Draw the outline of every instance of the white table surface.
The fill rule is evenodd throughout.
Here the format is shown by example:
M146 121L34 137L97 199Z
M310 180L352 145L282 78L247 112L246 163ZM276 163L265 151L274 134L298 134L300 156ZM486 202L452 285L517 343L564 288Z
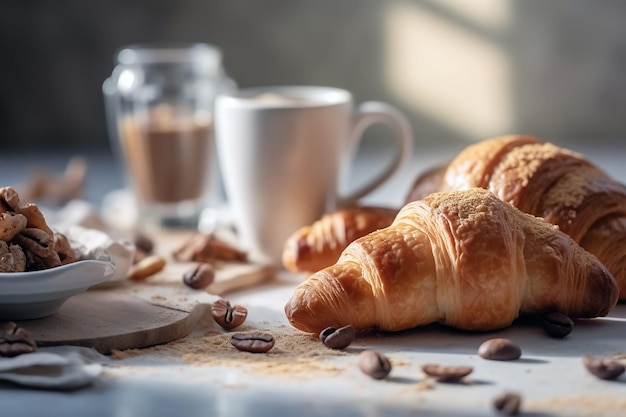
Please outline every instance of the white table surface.
M522 393L524 416L587 415L626 416L626 374L615 381L599 381L583 368L581 358L583 354L612 355L626 352L626 305L621 304L606 318L577 322L574 331L564 340L550 339L539 328L529 324L520 324L498 332L486 334L468 334L434 326L394 335L373 335L357 341L347 355L327 357L340 371L335 375L318 375L295 379L280 375L247 372L245 368L193 365L174 357L151 354L112 363L111 368L90 387L72 392L32 390L0 383L0 415L5 416L176 416L403 416L407 415L468 416L496 415L491 406L491 398L507 389ZM247 324L261 329L285 331L287 324L282 308L301 277L281 271L274 280L264 285L230 294L226 298L249 309ZM416 149L415 158L402 174L367 199L371 203L400 204L417 173L433 164L447 160L460 151L458 147L446 150ZM98 204L103 194L120 186L122 178L105 155L89 155L90 167L87 196ZM33 167L63 167L63 155L21 159L2 155L0 159L0 173L6 185L21 182ZM387 380L379 381L366 377L355 367L358 351L372 347L388 355L397 365ZM476 350L480 342L492 337L509 337L522 345L522 359L509 362L486 361L478 357ZM465 384L429 384L420 371L420 365L433 362L448 365L469 365L475 368ZM619 180L626 181L626 145L615 148L577 148ZM373 155L360 155L355 165L356 178L368 171Z

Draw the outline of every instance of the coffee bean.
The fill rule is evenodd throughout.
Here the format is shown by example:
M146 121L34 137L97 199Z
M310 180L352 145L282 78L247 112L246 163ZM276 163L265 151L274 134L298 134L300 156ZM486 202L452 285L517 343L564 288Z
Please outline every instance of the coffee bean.
M231 306L230 302L224 299L220 299L212 304L211 309L212 314L216 322L223 328L227 330L230 330L239 326L244 322L247 316L247 309L239 305Z
M521 397L519 394L512 392L504 392L494 398L493 403L494 408L502 414L507 415L516 415L519 413L521 405Z
M264 353L272 349L275 343L273 336L271 334L254 332L256 333L237 333L232 335L230 341L233 346L239 350L254 353Z
M37 347L36 342L32 339L30 335L24 328L20 327L14 322L8 322L0 335L0 356L5 357L14 357L26 353L30 353L35 351Z
M427 364L422 366L422 371L427 375L433 378L439 382L453 382L458 381L468 375L473 371L473 367L467 366L444 366L436 364Z
M478 350L479 356L485 359L505 361L518 359L521 355L521 348L516 344L510 340L505 338L495 338L486 341L481 344Z
M321 332L319 336L324 345L332 349L344 349L350 345L355 339L356 335L355 329L351 325L347 325L337 329L332 327L328 327Z
M359 355L358 364L359 369L365 374L375 379L384 379L390 372L392 367L388 358L384 355L373 350L365 350Z
M136 230L133 236L133 242L136 248L141 251L147 254L151 254L154 249L154 243L152 239L146 234L142 231Z
M194 289L201 289L205 288L210 285L214 281L215 277L215 271L213 266L209 264L205 263L200 263L192 269L184 273L183 278L183 282L188 286Z
M543 315L541 319L543 328L548 335L555 338L563 338L569 334L573 331L574 324L571 318L565 314L558 312L554 312L547 314Z
M618 361L606 358L597 358L586 355L583 358L583 363L589 372L601 379L611 380L616 378L625 372L625 366Z

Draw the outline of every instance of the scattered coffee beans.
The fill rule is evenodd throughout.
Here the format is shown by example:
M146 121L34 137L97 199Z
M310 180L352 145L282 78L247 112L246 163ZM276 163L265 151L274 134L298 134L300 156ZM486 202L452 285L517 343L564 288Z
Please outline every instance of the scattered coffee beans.
M239 305L231 306L230 302L224 299L220 299L212 304L211 309L212 315L217 323L223 328L227 330L230 330L239 326L244 322L247 316L247 309Z
M154 248L154 241L141 230L135 230L133 238L133 242L135 246L135 250L133 258L133 265L141 261L147 257L153 254Z
M198 263L195 267L188 271L183 274L183 281L188 287L195 289L203 289L210 285L214 281L215 277L215 270L213 266L207 263Z
M618 361L606 358L597 358L586 355L583 358L583 363L587 370L595 376L601 379L611 380L616 378L625 372L625 366Z
M436 364L427 364L422 366L422 371L427 375L433 378L439 382L456 382L468 375L473 371L473 367L467 366L444 366Z
M332 349L344 349L350 345L355 339L356 335L355 329L351 325L347 325L337 329L338 328L329 327L325 329L320 333L319 337L323 344L328 347Z
M384 355L373 350L365 350L359 355L358 364L359 369L365 374L375 379L384 379L390 372L392 367L388 358Z
M141 251L147 254L151 254L154 249L154 243L151 237L150 237L144 232L140 230L136 230L133 235L133 242L136 248Z
M36 351L36 343L24 328L17 326L17 324L13 322L8 322L0 335L0 356L5 357L14 357L26 353L30 353Z
M546 314L541 317L542 326L547 334L552 337L557 338L563 338L569 334L573 331L574 324L571 318L565 314L558 312L554 312L552 313Z
M494 398L493 403L494 408L502 414L507 415L516 415L519 413L521 404L521 397L519 394L511 392L504 392Z
M493 338L495 339L490 339L482 343L479 347L478 352L479 356L485 359L505 361L518 359L521 355L521 348L516 344L510 340L505 338Z
M272 349L275 343L273 336L271 334L263 333L238 333L232 335L230 340L232 345L239 350L254 353L264 353Z

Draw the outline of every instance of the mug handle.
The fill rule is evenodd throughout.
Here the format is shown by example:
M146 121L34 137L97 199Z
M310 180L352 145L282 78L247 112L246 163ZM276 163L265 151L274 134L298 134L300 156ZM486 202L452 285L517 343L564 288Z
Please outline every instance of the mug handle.
M386 103L377 101L369 101L363 103L358 107L353 119L350 144L352 155L357 150L366 129L375 123L381 123L391 128L396 150L394 157L383 171L364 185L347 196L340 198L340 206L354 205L358 200L377 189L405 165L411 155L413 144L413 136L411 126L405 115L396 108Z

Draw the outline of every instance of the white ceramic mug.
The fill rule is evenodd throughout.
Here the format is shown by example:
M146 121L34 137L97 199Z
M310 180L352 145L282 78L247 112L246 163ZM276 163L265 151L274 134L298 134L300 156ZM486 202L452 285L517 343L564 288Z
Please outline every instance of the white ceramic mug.
M243 89L235 93L218 96L215 108L215 135L218 159L227 198L241 242L253 254L279 264L284 244L288 237L298 229L317 220L326 212L355 202L380 186L396 173L409 158L412 148L412 132L409 122L401 112L388 104L380 102L365 102L355 109L351 93L343 89L311 86L274 86ZM349 171L350 163L359 146L364 130L376 123L386 124L392 131L390 149L395 155L385 168L365 185L348 195L338 195Z

